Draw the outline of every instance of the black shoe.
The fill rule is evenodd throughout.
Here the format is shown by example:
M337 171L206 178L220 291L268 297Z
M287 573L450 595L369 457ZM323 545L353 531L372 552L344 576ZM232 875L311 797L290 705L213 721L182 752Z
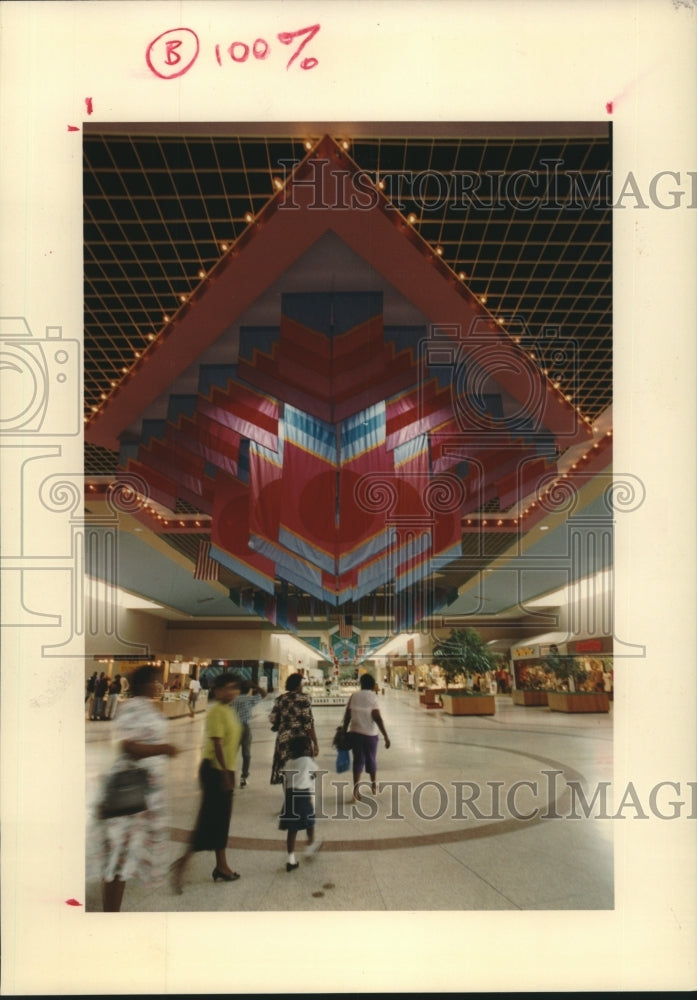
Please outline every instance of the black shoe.
M221 880L227 882L231 882L239 879L240 877L239 873L234 872L228 875L228 874L221 872L216 866L212 873L212 877L215 882L217 882Z
M247 785L247 780L244 778L242 778L240 783L240 787L246 787Z
M299 867L299 863L297 862L294 864L289 863L291 862L287 862L286 865L286 872L290 872L295 870Z

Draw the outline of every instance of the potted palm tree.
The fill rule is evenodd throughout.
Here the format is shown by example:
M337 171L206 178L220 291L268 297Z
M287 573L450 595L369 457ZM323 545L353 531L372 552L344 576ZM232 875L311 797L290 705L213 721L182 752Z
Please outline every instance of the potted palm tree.
M473 628L457 629L453 628L446 639L438 641L433 647L432 656L433 661L440 669L445 680L445 691L441 696L444 713L454 715L495 715L496 705L495 696L489 692L488 686L486 691L477 690L476 678L483 678L495 668L496 660L494 655L486 646L480 634ZM465 681L465 686L449 687L461 679Z
M558 685L557 689L548 691L547 700L550 710L571 713L587 712L596 713L609 712L609 697L605 691L588 691L580 689L586 674L585 668L577 657L567 654L560 654L555 651L543 659L545 670L555 678Z

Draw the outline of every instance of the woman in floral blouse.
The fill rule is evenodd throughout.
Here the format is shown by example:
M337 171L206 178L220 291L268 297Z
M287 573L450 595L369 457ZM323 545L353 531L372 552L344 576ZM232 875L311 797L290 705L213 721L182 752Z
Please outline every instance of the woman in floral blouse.
M169 837L166 796L166 757L175 756L179 751L173 744L166 742L167 721L152 702L160 688L160 673L157 668L146 665L135 669L130 681L133 697L122 705L116 719L119 742L119 753L112 767L113 771L120 770L126 761L136 761L147 773L146 810L132 815L114 817L98 821L102 848L103 908L105 912L119 912L126 882L135 875L148 885L157 884L166 874Z
M303 676L297 673L289 676L286 682L286 692L278 697L270 713L271 728L277 735L273 757L270 784L282 784L283 778L281 770L290 757L289 746L292 739L299 736L308 738L312 742L314 758L318 755L319 749L315 729L310 698L302 692Z

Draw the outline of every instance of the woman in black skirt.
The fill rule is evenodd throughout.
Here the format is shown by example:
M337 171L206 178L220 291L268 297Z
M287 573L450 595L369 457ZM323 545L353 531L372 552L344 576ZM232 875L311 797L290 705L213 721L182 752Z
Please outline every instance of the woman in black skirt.
M202 800L196 824L186 853L171 866L172 887L177 894L181 893L184 872L193 854L200 851L214 850L217 863L212 873L213 881L236 881L240 876L229 867L226 855L235 780L234 769L243 729L232 704L240 692L240 680L235 674L221 674L213 682L214 703L207 711L202 761L198 772L202 791Z

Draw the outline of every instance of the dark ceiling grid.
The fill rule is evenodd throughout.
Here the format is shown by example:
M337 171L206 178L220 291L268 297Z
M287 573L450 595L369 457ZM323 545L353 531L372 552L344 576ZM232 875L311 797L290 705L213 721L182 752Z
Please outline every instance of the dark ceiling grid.
M486 238L491 220L492 213L481 210L475 202L466 217L468 221L471 213L477 221L478 229L475 238L476 243L473 260L470 266L466 263L464 270L469 275L471 268L471 277L474 284L474 290L478 295L481 302L490 308L489 299L495 285L498 281L498 277L492 269L493 260L488 259L482 260L482 250L487 247ZM479 161L476 168L477 175L481 177L495 165L486 158L491 156L492 143L485 141L482 145ZM505 311L505 299L499 298L499 311ZM468 226L464 225L464 231L467 235ZM499 248L504 240L498 240ZM467 169L472 169L469 163Z
M218 145L212 142L211 145L216 165L217 175L222 193L222 197L225 201L227 209L226 213L228 217L232 216L229 193L223 179L223 170L220 161ZM225 239L231 239L231 234L215 233L213 221L211 219L211 230L215 239L216 235L218 237L217 246Z
M268 140L265 140L264 145L266 164L266 169L268 177L271 178L270 194L274 195L274 179L277 175L277 171L275 169L272 158Z
M438 248L438 252L445 257L445 241L446 217L445 213L441 213L437 221L437 227L432 245ZM433 138L430 143L429 150L428 165L426 169L429 172L437 172L446 173L447 171L440 168L437 161L434 163L436 144ZM448 256L451 261L454 259L452 253Z
M240 143L240 152L243 165L243 173L249 204L247 211L256 214L253 195L251 190L250 177L245 157L245 151ZM251 145L249 148L253 148Z
M446 224L448 231L453 234L447 242L452 242L453 250L452 249L453 270L460 276L461 274L471 287L471 281L472 275L467 269L468 265L463 261L465 241L465 232L464 227L460 227L453 225L449 220ZM459 139L453 151L453 158L450 167L451 171L455 169L460 158L463 140Z
M508 241L509 236L513 222L513 216L511 212L501 227L501 233L490 243L495 247L496 257L490 267L490 274L497 273L502 260L502 256L506 253L512 254L514 247ZM505 320L507 315L505 304L505 292L500 297L498 308L493 318ZM503 168L504 175L508 172L513 147L509 146ZM486 242L487 227L491 223L487 222L483 242ZM510 259L505 265L511 266ZM505 327L505 322L501 325Z
M483 213L475 200L464 217L466 221L463 230L470 245L468 251L472 256L463 263L468 283L483 304L487 304L492 280L491 261L481 262L482 249L486 246L486 236L491 215ZM474 173L481 178L491 168L491 164L486 162L491 144L486 139L481 145L480 156ZM457 169L472 171L472 164L467 162L463 164L458 163ZM468 231L473 221L477 228L470 233ZM466 159L469 148L469 143L465 151ZM476 198L480 198L481 194L475 191Z
M306 151L300 138L141 135L85 136L85 407L97 404L163 324L162 315L171 315L200 280L199 272L209 270L222 255L221 243L232 242L246 226L245 212L257 213L274 193L274 175L283 176L280 160L301 160ZM594 420L611 401L611 212L595 209L519 212L510 206L503 212L474 205L457 210L446 205L430 211L406 192L404 214L416 213L415 227L427 241L443 247L443 258L455 272L464 271L475 295L487 295L487 307L493 315L523 315L534 339L548 326L560 328L563 339L579 341L580 369L575 397L584 415ZM430 170L540 170L542 158L563 160L562 169L583 170L590 184L601 170L610 170L609 143L606 139L541 140L468 139L459 136L448 139L388 137L352 139L350 154L362 169L381 174ZM110 474L115 470L114 455L87 444L86 469L89 474Z
M520 315L520 301L526 284L516 276L522 264L522 257L527 243L519 238L518 231L520 227L516 225L514 218L511 216L506 234L506 240L511 249L515 251L515 260L507 276L504 276L505 284L500 292L501 312L502 317ZM537 143L535 155L530 157L530 163L539 160L540 143ZM513 290L512 286L515 281L521 286L517 292ZM515 304L509 306L509 302L515 299ZM536 227L536 218L532 224Z
M137 166L139 173L134 175L130 184L125 185L127 200L136 220L143 214L138 209L135 197L147 199L144 204L152 207L149 211L150 217L149 224L143 227L148 239L152 241L155 226L159 225L162 231L167 231L167 220L163 211L166 201L158 197L153 189L152 178L160 167L161 157L154 159L153 153L157 148L157 139L150 143L144 143L132 148L133 159ZM147 315L142 295L140 297L130 281L131 295L124 287L123 294L130 327L124 335L135 358L145 347L139 342L143 340L143 328ZM159 279L154 277L156 269L163 270L151 241L149 255L153 260L153 274L148 281L146 273L146 287L151 298L150 304L154 307L166 291L171 291L171 283L155 284ZM136 178L142 178L143 184L138 195L131 185ZM150 162L144 163L144 157L150 157Z
M189 143L183 145L182 161L185 156L187 162L178 169L175 177L173 161L163 153L163 159L178 199L179 217L172 234L172 245L175 249L179 244L176 235L177 226L186 227L189 234L189 240L182 240L183 245L192 248L194 252L185 262L179 255L181 289L178 292L178 296L188 296L191 290L188 283L192 282L200 267L196 267L199 246L205 242L205 231L211 227L202 220L208 221L208 215L205 196L201 188L199 173L191 156L191 148Z
M85 223L86 271L89 266L87 254L91 256L94 265L101 273L105 288L112 289L115 301L119 297L113 282L118 280L118 275L111 276L105 268L107 253L111 259L110 263L118 271L124 274L124 262L117 257L113 248L115 244L114 234L110 236L104 232L104 225L110 224L108 219L97 219L92 208L92 200L86 197L85 202L87 219ZM105 373L100 362L100 355L112 370L111 374L114 379L120 378L118 366L122 351L106 323L107 310L103 308L99 310L89 304L94 300L85 295L86 314L85 327L89 326L88 318L104 332L105 336L90 341L89 347L95 352L93 364L103 377ZM113 211L108 201L108 196L99 178L93 176L95 186L103 196L99 205L108 210L116 228L124 237L120 215ZM86 370L85 381L87 385L87 367L92 359L91 353L86 350L85 357ZM108 177L106 162L107 151L104 149L105 166L101 177ZM98 236L93 240L89 238L90 225ZM96 300L98 306L103 306L103 296ZM105 350L104 341L110 345L111 351ZM103 256L100 260L97 256L100 250ZM99 146L95 154L99 157ZM113 163L109 157L111 168Z
M109 274L104 275L104 286L110 290L113 296L113 302L105 292L97 301L101 306L109 305L98 315L94 309L92 315L101 328L109 332L107 317L115 312L117 302L123 306L122 317L118 330L121 336L121 349L120 353L113 335L108 338L115 349L114 356L109 358L113 367L112 378L119 379L121 374L118 369L119 362L127 362L123 355L123 343L125 339L132 351L132 344L128 339L128 329L137 326L140 316L136 317L130 310L132 299L142 310L142 295L138 295L132 283L133 279L129 279L130 291L122 284L119 288L116 282L123 282L126 278L123 253L117 258L114 248L121 244L128 245L128 234L123 228L124 224L128 225L128 217L138 219L138 213L130 191L124 186L124 197L114 199L120 208L119 212L110 212L115 221L114 231L104 233L104 225L111 224L95 216L95 212L90 212L90 217L104 239L103 246L108 248L118 272L111 281ZM116 162L110 154L110 165L104 167L103 177L108 178L111 183L119 183L122 165ZM138 161L133 150L131 165L138 168ZM86 351L86 370L90 359ZM131 212L126 209L125 202L130 204ZM100 270L104 272L104 263L100 262ZM97 182L99 188L103 191L104 185ZM131 364L132 354L127 363ZM92 244L88 241L88 245L92 250ZM86 295L86 305L90 301ZM122 238L117 240L117 234Z
M540 283L538 287L537 304L538 308L555 294L551 286L556 280L556 274L560 261L568 258L569 235L564 241L563 231L556 220L552 227L542 228L543 241L537 252L546 272L545 276L540 278ZM544 311L548 321L538 329L542 336L535 337L534 333L528 346L530 357L544 368L549 363L545 333L549 336L550 330L557 329L556 314L556 306L560 296L557 292L555 302L550 302ZM575 387L575 371L569 372L568 366L559 365L554 372L555 381L573 399ZM537 205L535 222L539 227L541 205ZM541 148L539 145L536 154L538 162L542 162ZM567 329L572 317L567 315L564 324ZM564 159L566 145L560 158ZM534 319L530 329L535 330Z

